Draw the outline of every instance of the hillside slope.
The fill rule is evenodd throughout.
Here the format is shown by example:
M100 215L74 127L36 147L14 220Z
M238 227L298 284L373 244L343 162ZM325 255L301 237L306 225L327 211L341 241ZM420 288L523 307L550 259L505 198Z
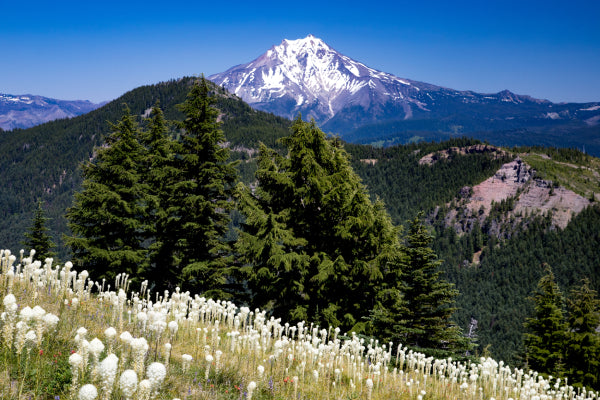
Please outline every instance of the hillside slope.
M141 87L127 93L97 110L75 118L55 121L24 130L0 133L0 179L5 183L0 196L0 216L4 220L0 232L0 241L7 247L20 248L23 234L28 227L22 222L30 219L38 199L44 200L47 216L51 218L49 225L61 257L66 256L67 252L61 241L61 234L67 231L64 215L66 208L71 205L74 192L79 189L81 182L79 164L93 156L94 146L99 146L110 128L109 123L120 119L125 104L141 122L143 117L158 100L167 118L172 120L180 119L182 115L176 106L184 101L194 78L185 78ZM255 146L260 139L268 145L274 145L276 139L288 133L289 121L266 113L256 111L235 97L220 91L218 106L222 113L222 128L231 147ZM173 136L177 134L175 128L171 127Z

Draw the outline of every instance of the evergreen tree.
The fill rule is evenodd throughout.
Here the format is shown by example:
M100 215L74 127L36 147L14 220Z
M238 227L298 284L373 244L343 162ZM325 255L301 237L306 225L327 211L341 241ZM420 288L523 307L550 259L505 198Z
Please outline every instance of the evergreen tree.
M399 283L399 290L403 295L403 300L401 304L401 318L391 339L412 347L426 350L437 355L447 355L468 350L470 346L469 342L462 334L460 329L455 325L451 319L455 310L454 303L459 293L452 284L444 280L441 276L442 272L439 267L442 261L438 259L431 247L433 238L422 221L422 212L410 222L404 250L407 256L403 258L397 258L398 268L402 270L402 277Z
M111 280L119 273L126 273L133 277L141 278L138 274L145 266L147 250L144 246L148 188L142 181L139 169L145 156L145 150L139 141L140 132L138 126L127 107L121 119L116 125L112 125L112 133L107 137L104 145L96 150L95 158L82 166L84 180L81 192L76 193L73 206L69 208L66 215L73 235L65 237L65 241L71 248L74 264L80 269L86 269L95 277Z
M280 140L288 151L286 158L265 146L260 147L259 164L256 176L258 184L254 191L240 184L238 192L241 211L247 217L236 246L252 296L252 304L272 310L275 314L295 321L304 320L351 329L364 330L362 319L375 304L376 287L383 279L387 260L398 249L397 234L381 202L372 203L364 186L349 164L348 156L337 139L328 139L314 122L306 123L299 117L293 122L291 135Z
M524 336L527 357L530 368L539 372L551 374L557 377L562 376L562 369L566 329L562 308L563 304L563 298L550 266L545 265L545 273L539 281L536 292L531 299L534 303L534 316L526 319L525 326L527 332Z
M146 240L149 244L148 265L146 277L159 289L171 286L179 280L178 271L173 268L176 262L173 258L173 249L177 239L171 235L169 227L169 216L171 191L177 172L175 161L175 154L178 144L169 135L168 127L162 111L157 101L151 112L147 130L142 133L141 142L145 147L147 154L141 163L142 177L148 188L148 207L146 211L148 216L144 229Z
M173 256L168 277L184 276L185 284L209 296L220 297L226 296L225 285L232 272L229 268L229 261L225 256L231 252L223 239L229 223L229 212L232 208L232 192L236 176L235 163L228 162L229 151L225 144L225 138L219 126L217 119L219 112L214 106L216 99L210 90L206 80L202 78L195 83L180 108L186 117L179 125L182 130L181 143L176 152L173 181L167 189L169 195L165 233L172 239L167 245Z
M596 389L600 389L600 337L596 330L600 325L600 301L597 296L597 292L589 287L589 282L586 278L580 287L573 289L570 296L567 300L568 308L567 325L568 323L566 355L567 374L573 384L579 384Z
M36 252L35 257L42 262L47 258L55 258L56 254L53 250L55 246L50 235L48 233L49 230L46 225L49 218L45 217L42 200L38 201L38 205L33 218L32 225L29 229L29 231L24 234L26 239L23 243L23 245L30 249L34 249Z

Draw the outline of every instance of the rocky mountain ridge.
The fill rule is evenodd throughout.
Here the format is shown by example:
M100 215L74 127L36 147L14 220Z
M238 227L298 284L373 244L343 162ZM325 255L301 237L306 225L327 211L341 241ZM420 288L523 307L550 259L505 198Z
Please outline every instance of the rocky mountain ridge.
M15 129L24 129L50 121L65 118L70 118L87 113L103 105L104 104L96 104L86 100L75 100L73 101L56 99L33 95L13 95L0 93L0 128L5 131Z
M240 97L254 108L292 119L301 113L304 119L313 118L326 131L338 134L345 140L360 143L371 143L383 138L392 144L416 140L439 140L458 135L467 135L486 140L492 136L499 140L489 140L496 144L509 146L539 144L581 148L588 141L587 149L593 154L600 154L600 146L593 143L593 138L600 130L600 103L570 104L558 104L505 90L498 93L484 94L471 91L461 91L400 77L371 68L335 50L321 39L310 35L305 38L294 40L283 40L280 45L274 46L253 61L235 66L224 72L208 76L212 81Z
M459 234L471 231L477 222L481 227L487 224L486 229L489 233L502 238L510 238L521 222L527 222L528 218L537 215L551 217L553 227L564 229L573 217L582 211L592 203L591 196L585 197L555 182L543 179L536 175L536 171L517 154L513 160L503 165L495 174L479 184L471 187L465 187L461 190L459 198L451 206L445 216L445 225L454 228ZM428 155L422 158L426 164Z

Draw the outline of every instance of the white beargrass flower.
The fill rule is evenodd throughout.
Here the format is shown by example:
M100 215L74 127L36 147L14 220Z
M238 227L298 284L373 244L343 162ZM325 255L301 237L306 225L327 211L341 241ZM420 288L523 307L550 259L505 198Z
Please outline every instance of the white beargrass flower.
M177 321L170 321L168 324L168 328L170 332L171 335L173 336L177 333L178 329L178 325Z
M184 354L180 357L182 357L182 369L184 373L189 369L191 362L193 358L191 355L187 354Z
M110 327L106 329L105 329L104 333L107 339L108 340L112 340L115 338L116 334L117 333L115 328L111 327Z
M50 313L48 313L44 315L43 321L46 327L47 332L48 331L52 331L57 325L59 321L59 317L54 314Z
M103 394L103 398L109 399L114 385L118 368L118 360L117 356L113 354L109 354L99 365L99 375L101 382L101 386Z
M89 343L89 350L92 355L94 362L97 362L99 358L100 354L101 354L105 347L101 340L97 339L99 338L93 338Z
M25 336L27 332L28 327L27 325L24 321L20 321L16 323L16 330L15 339L14 346L15 344L16 353L20 355L25 344L26 339Z
M133 369L129 369L122 372L119 381L119 387L124 396L126 400L131 399L135 393L137 389L138 383L138 378L136 373Z
M3 300L3 305L4 303L5 308L7 308L12 304L16 304L17 301L15 296L11 293L10 293L6 295Z
M265 370L264 366L260 365L257 367L258 373L259 378L262 378L264 373L264 368Z
M95 400L98 394L97 390L95 386L91 384L87 384L83 386L82 386L79 392L78 396L78 400Z
M372 396L373 386L373 382L370 378L366 380L367 394L367 399L370 400Z
M147 379L151 382L151 386L153 391L157 391L164 380L166 376L166 370L165 366L161 363L157 362L153 362L147 367L146 374Z
M19 314L21 322L22 321L28 323L33 317L33 311L28 305L21 310Z
M132 338L130 341L134 366L134 369L139 376L142 376L143 372L145 355L149 348L149 346L145 338L142 337L138 338Z
M25 344L27 345L28 349L31 349L36 343L37 336L35 332L36 331L30 330L25 334Z
M119 337L122 343L126 345L129 345L131 340L133 339L132 335L127 331L123 331Z
M139 381L138 390L138 399L142 400L146 400L149 399L151 392L152 386L150 380L146 379L145 379L140 382Z
M208 380L209 375L210 371L210 367L212 362L213 362L213 356L209 354L208 353L205 357L205 360L207 364L205 372L205 380Z
M108 348L107 352L112 354L112 350L114 342L117 332L115 328L111 327L105 329L104 334L108 343Z
M170 359L170 357L172 346L170 343L165 343L164 347L165 349L165 366L167 366L168 367Z
M254 390L256 389L257 385L255 381L250 381L247 387L248 392L247 393L247 400L251 400L253 393Z

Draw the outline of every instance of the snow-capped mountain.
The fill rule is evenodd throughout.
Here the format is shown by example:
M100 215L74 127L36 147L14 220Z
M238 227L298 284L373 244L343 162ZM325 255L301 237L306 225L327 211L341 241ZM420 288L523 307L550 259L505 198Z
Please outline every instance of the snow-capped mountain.
M88 112L101 106L103 104L95 104L88 101L77 100L73 101L61 100L31 95L13 95L0 93L0 128L4 130L11 130L17 128L28 128L46 122L57 119L74 117Z
M394 130L444 131L454 133L507 129L538 124L545 125L550 119L554 124L575 118L582 122L599 113L576 115L576 110L590 109L586 106L570 107L511 93L507 90L493 94L482 94L469 91L459 91L395 76L369 67L336 51L319 38L310 35L305 38L294 40L284 40L253 61L233 67L222 73L209 76L210 80L234 93L255 108L289 118L295 118L300 112L305 119L312 117L326 130L341 134L345 138L361 127L395 121ZM405 121L404 126L397 128L400 121Z
M410 118L413 108L426 110L426 104L420 101L417 95L423 86L434 90L434 86L415 82L375 70L336 51L320 39L310 35L303 39L293 40L283 40L281 44L273 47L264 54L252 62L234 67L222 73L210 76L209 79L234 93L256 108L293 118L300 112L305 116L312 117L319 123L325 123L348 105L368 108L377 103L397 103L404 118Z

